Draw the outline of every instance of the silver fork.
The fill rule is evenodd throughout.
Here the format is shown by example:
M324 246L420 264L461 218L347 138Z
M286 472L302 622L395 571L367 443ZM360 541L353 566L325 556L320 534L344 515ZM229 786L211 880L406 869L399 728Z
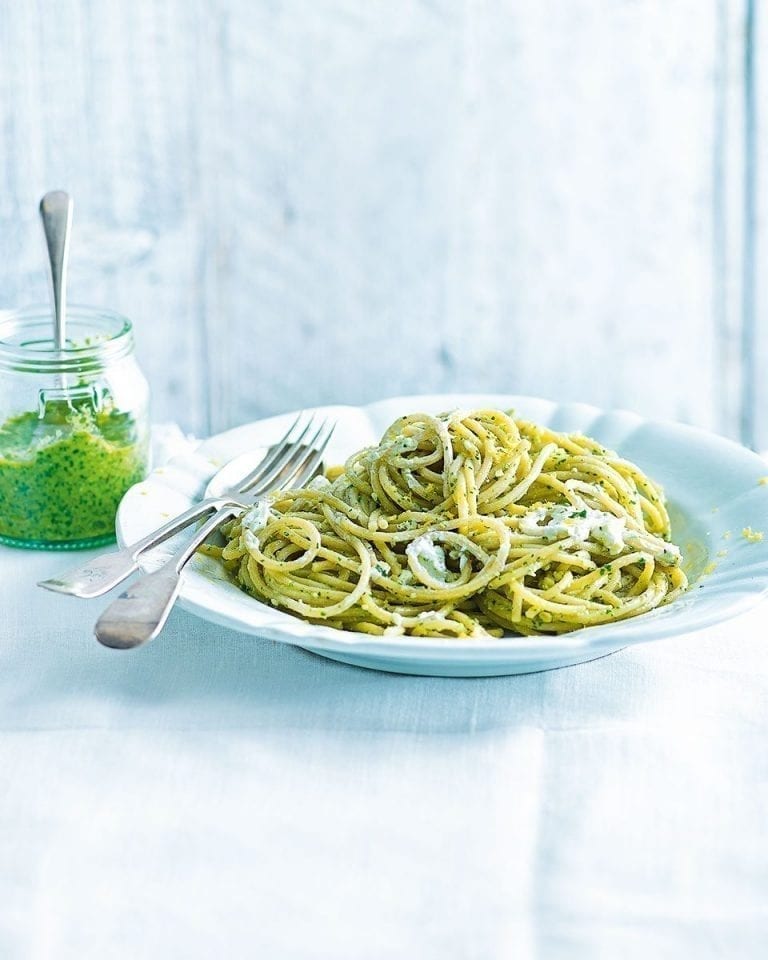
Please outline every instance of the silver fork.
M140 578L126 588L100 616L95 626L95 636L103 645L118 649L130 649L154 639L161 631L179 594L184 567L198 549L217 528L250 505L232 498L224 501L199 529L188 543L159 569ZM284 466L278 483L257 482L260 495L292 487L301 487L315 475L335 426L324 421L304 447L300 448L301 455L293 459L290 471ZM256 483L251 483L249 488L254 489Z
M286 433L268 452L265 458L233 487L222 492L220 496L202 500L137 542L117 551L106 552L82 565L39 583L45 589L86 599L94 598L107 593L138 569L138 560L141 554L159 545L174 536L193 522L230 504L238 504L238 497L257 488L263 491L283 481L283 474L297 468L308 446L302 446L315 422L314 415L303 424L304 413L300 413ZM325 420L307 442L310 448L317 443L325 424Z

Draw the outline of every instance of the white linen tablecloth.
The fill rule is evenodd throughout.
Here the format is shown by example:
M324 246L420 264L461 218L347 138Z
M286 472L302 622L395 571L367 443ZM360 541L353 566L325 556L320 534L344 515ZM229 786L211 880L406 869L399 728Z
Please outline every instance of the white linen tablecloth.
M404 677L343 666L288 646L239 635L175 610L160 640L130 654L103 649L92 638L92 624L106 601L84 602L47 593L33 584L87 555L0 551L0 959L246 958L362 960L484 958L751 958L765 955L768 929L768 605L703 633L635 647L586 665L520 677L469 680Z

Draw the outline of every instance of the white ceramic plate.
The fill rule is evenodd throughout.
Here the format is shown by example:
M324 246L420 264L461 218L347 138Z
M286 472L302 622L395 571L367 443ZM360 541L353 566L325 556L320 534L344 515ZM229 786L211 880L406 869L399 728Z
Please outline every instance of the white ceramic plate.
M604 412L593 407L511 395L444 395L398 398L362 407L327 407L320 410L339 421L326 462L341 462L353 451L376 441L396 416L416 411L436 412L457 408L498 407L561 431L581 431L634 462L666 488L675 540L682 548L692 589L671 605L630 620L588 628L558 637L506 637L502 639L468 640L397 637L379 638L313 625L254 600L228 581L222 567L210 558L196 557L188 568L181 595L181 605L205 619L250 634L297 645L327 657L365 667L405 673L451 676L486 676L521 673L566 666L600 657L632 644L691 632L735 616L755 604L768 588L768 533L764 542L748 542L742 535L743 527L768 528L768 487L758 482L768 468L757 455L723 438L681 425L648 421L626 411ZM199 498L213 474L230 459L248 450L269 445L282 437L295 412L242 426L204 441L193 454L176 458L127 492L118 512L118 538L121 544L135 541ZM146 561L146 570L158 565L158 555Z

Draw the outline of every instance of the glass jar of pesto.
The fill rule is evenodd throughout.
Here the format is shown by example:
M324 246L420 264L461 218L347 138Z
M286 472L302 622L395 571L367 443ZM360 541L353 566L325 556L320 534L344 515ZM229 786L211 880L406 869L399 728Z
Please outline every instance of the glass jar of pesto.
M14 546L48 549L72 549L96 546L114 541L116 508L126 489L146 476L149 458L149 387L135 359L132 326L126 318L106 310L73 306L68 309L67 344L62 351L53 342L50 309L42 307L0 312L0 542Z

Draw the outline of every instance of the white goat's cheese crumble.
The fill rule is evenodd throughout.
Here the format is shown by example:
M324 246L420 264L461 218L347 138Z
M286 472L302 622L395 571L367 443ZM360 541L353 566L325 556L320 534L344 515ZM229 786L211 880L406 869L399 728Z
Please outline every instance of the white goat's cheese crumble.
M682 558L681 550L676 545L667 543L662 551L658 555L656 558L659 562L665 565L674 565L680 562Z
M243 516L241 521L243 528L255 533L263 529L267 524L271 518L271 503L266 499L260 499L255 502Z
M628 528L624 517L618 517L608 512L592 509L582 503L577 505L558 505L533 509L520 519L520 532L528 536L543 537L547 542L568 537L578 544L585 544L590 540L604 547L609 555L616 556L626 548L641 550L652 555L661 565L675 565L682 559L679 548L647 532Z
M314 491L324 491L331 487L331 481L322 474L317 474L307 485L307 489Z
M446 556L444 549L433 541L430 536L424 534L413 540L406 548L406 554L419 566L436 579L445 581L447 574Z
M547 540L553 540L564 537L572 538L576 543L585 543L590 539L604 546L610 554L617 554L625 547L625 519L603 511L595 510L585 506L557 505L547 508L543 507L532 510L521 519L520 530L523 534L530 536L542 536Z
M625 534L625 541L629 546L652 554L657 562L663 565L672 566L676 565L681 561L682 557L679 547L655 537L650 534L628 529Z

